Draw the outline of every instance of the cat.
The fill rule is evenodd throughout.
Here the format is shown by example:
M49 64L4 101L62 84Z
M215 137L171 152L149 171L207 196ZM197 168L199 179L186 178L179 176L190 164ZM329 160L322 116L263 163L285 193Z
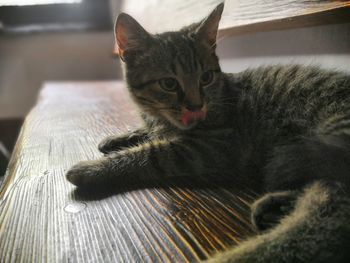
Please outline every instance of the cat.
M261 67L233 74L222 73L216 53L216 40L219 23L224 6L222 2L203 20L177 31L151 35L132 17L124 13L118 16L115 26L115 33L119 55L123 64L126 82L131 96L140 109L144 123L143 127L125 135L108 137L99 144L99 150L106 155L99 160L80 162L67 172L66 177L70 182L81 188L153 180L161 180L166 177L206 177L211 175L226 178L239 174L252 179L265 188L268 193L259 198L252 206L252 222L261 233L247 240L237 247L217 255L208 261L215 262L350 262L350 199L349 195L350 174L350 76L344 73L309 66L291 65L280 65Z

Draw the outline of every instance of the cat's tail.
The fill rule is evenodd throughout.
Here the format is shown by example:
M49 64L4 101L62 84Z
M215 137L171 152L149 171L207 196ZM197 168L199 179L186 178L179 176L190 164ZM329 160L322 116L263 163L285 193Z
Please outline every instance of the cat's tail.
M342 185L331 187L318 182L305 189L303 193L297 200L295 208L293 212L281 220L281 223L271 230L246 241L237 247L213 257L208 262L260 263L303 262L311 263L312 262L323 263L350 262L350 197L344 190Z

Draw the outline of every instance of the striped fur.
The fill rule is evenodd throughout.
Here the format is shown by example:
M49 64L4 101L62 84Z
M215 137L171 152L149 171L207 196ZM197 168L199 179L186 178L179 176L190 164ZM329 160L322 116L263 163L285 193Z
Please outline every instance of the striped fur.
M132 133L117 137L112 136L100 143L99 149L107 155L99 160L83 162L76 165L67 173L67 179L79 187L89 187L151 180L182 176L202 178L212 176L218 179L231 178L238 175L253 179L271 193L263 197L253 205L252 220L259 230L271 229L263 235L243 243L241 247L218 256L212 261L219 262L328 262L345 262L349 257L349 250L345 248L350 236L350 228L343 224L349 219L350 153L350 77L344 73L296 65L263 67L249 70L236 74L228 74L221 72L211 35L214 27L216 32L223 5L219 5L205 20L176 32L169 32L157 35L150 35L132 18L123 13L117 22L117 41L120 46L126 80L131 95L139 107L145 126ZM180 121L186 105L202 103L207 111L206 120L186 128ZM163 90L159 81L171 77L180 84L175 93ZM118 41L118 29L122 25L124 30L138 30L129 36L132 47ZM200 86L200 78L208 69L213 72L213 80L209 85ZM277 204L282 207L288 207L285 214L270 209ZM306 251L303 246L309 247L312 237L324 241L313 245ZM272 215L274 220L265 219L264 215ZM329 211L322 214L323 219L316 217L323 211ZM301 235L309 231L315 234Z

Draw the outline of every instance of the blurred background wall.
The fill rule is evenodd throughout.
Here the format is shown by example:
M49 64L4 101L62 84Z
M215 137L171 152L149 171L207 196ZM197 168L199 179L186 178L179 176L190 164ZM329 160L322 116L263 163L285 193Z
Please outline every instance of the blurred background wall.
M121 77L119 62L113 55L114 37L112 29L115 14L119 11L121 1L88 0L108 5L108 14L109 24L99 28L84 28L78 29L62 23L61 28L41 28L24 27L23 23L11 26L0 34L0 119L23 118L36 101L37 94L44 81L55 80L93 80L116 79ZM1 21L1 14L5 14L0 12L0 23Z
M114 43L113 34L109 31L96 32L52 33L27 35L23 36L0 36L0 118L21 118L29 111L36 99L37 93L44 81L53 80L94 80L115 79L120 77L120 72L119 63L116 58L112 58L113 44Z
M350 72L350 23L327 25L278 31L264 32L233 37L220 40L218 46L218 53L221 59L221 64L224 70L231 72L237 72L249 67L254 67L262 65L296 63L307 65L318 65L324 68L335 69Z

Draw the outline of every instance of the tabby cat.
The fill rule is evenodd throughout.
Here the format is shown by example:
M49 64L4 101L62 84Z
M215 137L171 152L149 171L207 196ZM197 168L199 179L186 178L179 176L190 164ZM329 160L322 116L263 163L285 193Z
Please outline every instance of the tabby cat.
M121 136L108 137L100 143L99 150L106 154L101 159L79 163L71 168L66 175L69 181L79 187L90 187L136 181L161 180L165 177L204 177L213 174L222 178L242 174L255 180L257 184L263 185L268 192L252 205L252 222L261 233L233 249L213 257L211 262L350 262L350 199L349 194L350 174L350 77L344 73L294 65L261 67L236 74L228 74L221 71L215 50L217 31L224 5L220 4L202 21L174 32L151 35L136 21L127 14L121 13L116 22L115 31L119 54L124 67L125 77L131 96L138 105L145 124L142 128Z

